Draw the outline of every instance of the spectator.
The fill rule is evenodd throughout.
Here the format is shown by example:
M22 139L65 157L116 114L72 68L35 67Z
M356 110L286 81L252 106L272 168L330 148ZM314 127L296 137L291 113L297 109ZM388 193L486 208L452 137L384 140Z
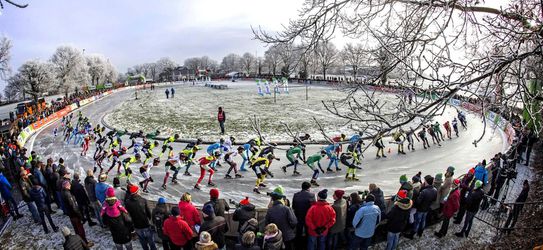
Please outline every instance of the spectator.
M163 245L165 249L179 250L189 244L193 234L192 230L185 220L184 221L180 215L180 211L178 207L172 207L171 212L171 216L164 221L163 230L164 236L168 239Z
M12 186L3 174L3 170L0 170L0 195L3 200L7 203L10 208L10 213L12 216L14 220L16 220L23 217L19 212L17 203L13 197L11 192Z
M412 199L413 195L413 187L412 183L408 181L407 177L404 173L404 175L400 176L400 181L399 181L401 186L400 187L399 191L402 190L406 190L408 193L408 198L411 199Z
M443 184L443 173L439 173L435 175L433 183L433 187L437 190L437 195L435 200L431 203L428 217L430 217L426 220L430 222L430 223L437 222L439 218L441 211L442 202L445 198L447 194L441 194L440 190Z
M106 192L106 199L103 206L101 210L101 214L104 225L108 226L110 231L117 250L122 250L124 247L128 250L132 250L132 245L131 241L132 237L131 235L134 229L132 219L128 213L125 207L123 207L120 201L116 198L114 190L112 187L109 187Z
M528 133L527 140L527 146L525 156L525 161L524 165L528 166L530 159L531 153L533 146L539 139L536 133L531 129L530 129Z
M353 249L355 245L352 245L353 242L355 237L354 232L354 228L352 224L352 222L357 211L358 211L362 204L362 200L360 196L357 192L354 192L350 194L348 207L346 221L346 230L347 242L349 242L349 249Z
M297 218L293 211L290 207L284 205L282 201L285 197L283 193L282 187L278 187L271 193L272 205L268 210L266 214L265 220L265 224L267 225L272 223L278 227L281 232L282 237L282 241L284 244L286 249L294 249L293 245L295 237L295 229L298 222Z
M172 87L170 91L171 95L172 100L174 97L175 91L173 87Z
M280 250L284 248L283 240L282 237L282 233L281 231L276 224L272 223L269 223L265 228L265 232L263 245L262 249L265 250Z
M521 192L515 201L516 204L513 205L513 209L510 212L504 227L507 228L512 229L515 225L519 215L523 208L525 202L526 202L530 188L528 181L529 180L524 180L523 184L523 188Z
M165 92L166 97L168 100L170 92L169 89L166 89Z
M453 188L448 195L447 199L444 203L442 213L443 211L443 219L440 231L433 233L439 238L446 236L448 229L450 220L458 210L460 206L460 192L458 189L460 182L457 178L453 183Z
M238 228L237 230L240 236L240 240L243 234L241 231L242 227L249 219L254 218L255 218L256 213L255 208L255 206L249 202L249 198L247 196L246 198L240 201L239 206L235 211L233 215L233 221L238 221Z
M61 195L67 214L65 214L69 216L71 223L74 228L75 233L80 236L87 245L87 247L91 247L95 244L86 240L86 236L82 221L83 216L82 216L81 212L78 207L75 199L71 193L71 185L69 180L64 180L62 184L63 189Z
M259 229L258 222L256 218L250 218L246 223L241 226L240 230L241 235L242 235L247 232L252 232L256 234L258 234Z
M216 216L219 216L224 217L225 212L229 211L231 209L230 208L227 202L223 199L219 199L219 190L216 188L212 188L210 191L210 200L203 205L211 204L213 206L215 213Z
M165 221L170 215L166 205L164 197L160 197L157 202L157 206L153 209L152 214L152 221L155 228L158 236L162 241L163 246L164 250L169 250L169 246L168 237L166 237L163 233L163 225ZM191 237L189 238L192 238L192 230L191 233Z
M465 214L466 204L466 195L470 189L470 184L472 181L475 170L472 167L465 176L462 178L460 186L460 207L458 212L453 222L455 224L460 224Z
M22 170L20 174L21 177L19 181L19 185L21 189L21 195L23 200L31 213L33 219L35 223L39 223L41 222L36 205L32 199L31 195L30 197L30 192L32 188L32 183L28 177L28 175L26 171ZM36 182L39 185L38 179L34 178ZM47 234L47 230L45 230L46 232Z
M343 197L344 191L339 189L334 192L333 196L334 202L332 206L336 214L335 223L330 230L330 235L328 238L328 249L336 249L338 245L338 242L345 242L344 235L345 228L346 224L347 208L347 202Z
M475 168L474 173L474 178L483 182L483 186L486 186L488 183L488 172L486 169L486 160L483 160L483 162L478 164Z
M386 204L385 204L383 192L376 184L372 183L370 184L369 185L369 193L373 195L375 198L375 205L376 205L380 208L381 212L381 218L384 218L384 216L386 212Z
M219 107L218 110L218 114L217 116L219 124L221 130L221 134L224 135L225 133L225 127L224 125L226 118L225 112L223 111L222 107Z
M224 234L229 230L224 217L220 216L216 216L212 205L207 203L202 209L203 216L204 220L201 227L201 231L205 231L209 233L211 237L220 250L225 246L225 238Z
M305 229L305 219L307 212L311 206L316 200L315 198L315 194L310 191L311 184L308 182L302 182L302 190L294 194L292 201L292 208L296 217L300 222L296 226L296 247L299 249L305 249L307 241L303 236Z
M74 174L73 179L71 185L71 191L73 195L76 199L80 212L81 211L83 218L83 223L88 220L88 225L91 226L97 225L97 223L93 222L92 219L91 212L92 208L90 206L90 200L84 187L80 182L79 177L78 173Z
M135 230L143 249L146 250L152 249L153 250L157 250L156 246L154 242L154 234L151 228L150 220L151 216L151 213L146 200L139 195L139 187L135 185L131 185L129 188L129 196L125 202L125 206L128 212L133 220Z
M98 201L102 204L105 202L106 196L106 190L111 186L106 183L107 178L107 174L103 173L99 175L99 181L95 186L95 194Z
M374 205L375 197L369 193L366 197L364 205L357 211L353 220L352 224L355 229L355 236L351 245L356 249L366 250L371 244L371 239L374 234L376 226L380 221L381 212L378 206Z
M218 245L213 241L211 236L210 233L206 232L207 231L202 231L200 234L199 240L196 244L195 246L196 250L215 250L219 249Z
M400 233L404 230L407 225L409 221L410 209L414 203L408 198L408 192L405 190L400 190L397 194L395 198L396 202L387 215L387 222L386 226L388 234L387 235L387 244L386 249L389 250L396 249L399 241Z
M421 188L421 190L415 202L415 208L417 209L415 215L415 219L413 227L413 231L409 238L412 238L415 233L420 237L421 237L426 225L426 219L427 215L430 210L431 203L437 198L437 190L433 186L433 182L434 178L429 175L424 176L425 181Z
M180 210L180 214L183 215L184 219L187 223L193 230L193 237L191 241L191 244L187 247L192 247L197 240L197 232L196 227L201 227L199 226L203 223L201 221L200 214L196 208L191 202L191 195L188 193L184 193L181 198L179 204L178 202L178 206Z
M455 234L456 236L461 237L468 237L473 221L475 215L479 210L480 204L485 195L482 189L483 185L482 181L479 180L475 181L474 190L471 191L466 198L466 217L464 221L464 225L461 231Z
M100 215L101 208L101 204L100 203L96 197L96 185L97 183L93 175L93 173L92 169L88 169L87 172L87 176L84 181L85 189L89 199L90 204L89 205L95 214L95 216L99 223L101 227L104 227L102 219Z
M81 238L79 235L73 234L71 233L70 229L64 226L63 228L62 226L62 233L65 238L63 245L64 250L81 250L90 249L87 245Z
M33 184L31 191L30 189L29 194L31 198L34 202L37 208L38 213L43 227L46 234L49 232L46 223L45 218L46 216L48 220L51 227L53 231L57 232L58 228L54 223L51 217L50 213L51 213L47 205L46 204L46 197L47 195L43 188L39 185L37 181Z
M318 201L312 205L308 212L306 216L305 222L307 227L308 241L308 250L317 249L324 250L326 247L326 237L328 234L331 227L335 224L336 220L336 215L334 209L326 202L328 189L322 189L318 194Z
M245 233L244 233L241 238L241 242L240 243L235 245L235 250L260 250L260 248L256 243L255 239L256 237L254 233L255 232L249 231Z

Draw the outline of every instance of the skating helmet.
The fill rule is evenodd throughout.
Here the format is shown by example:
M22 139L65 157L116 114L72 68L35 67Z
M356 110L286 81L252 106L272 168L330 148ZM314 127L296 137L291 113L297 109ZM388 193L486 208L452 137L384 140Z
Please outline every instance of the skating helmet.
M241 152L245 151L244 150L243 146L238 146L237 151Z
M202 139L198 138L196 141L197 146L198 145L202 143Z
M342 140L345 140L346 136L345 134L341 134L340 136Z
M235 138L232 136L230 136L230 140L233 144L235 142Z
M127 149L124 145L121 149L121 151L126 152L127 150Z
M215 157L217 157L221 155L222 154L218 151L215 151L214 154Z
M275 159L275 156L272 154L268 154L267 157L268 161L269 160Z
M141 155L138 153L136 153L135 156L137 159L141 158Z
M176 140L179 139L179 134L175 134L174 137Z
M225 142L224 138L220 138L219 142L221 143L219 144L223 144Z
M322 155L326 155L326 151L322 150L321 150L320 154Z
M153 163L156 164L160 163L160 159L157 157L158 158L154 158Z

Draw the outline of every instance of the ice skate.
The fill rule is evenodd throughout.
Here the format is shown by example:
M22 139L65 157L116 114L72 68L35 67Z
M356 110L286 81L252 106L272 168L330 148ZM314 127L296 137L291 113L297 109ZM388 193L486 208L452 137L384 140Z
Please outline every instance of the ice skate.
M224 178L227 179L233 179L231 178L233 177L228 174L226 174Z
M258 190L259 189L255 187L253 190L254 193L260 194L262 193Z
M298 176L302 174L296 171L294 171L292 175L294 176Z
M194 187L194 189L201 190L200 186L198 185L200 184L196 184Z
M284 167L281 167L282 170L285 174L287 170L286 171L286 166L282 166Z
M217 186L212 182L208 182L208 186Z
M311 182L311 186L312 185L316 187L319 187L320 185L314 180L312 180Z
M259 187L267 187L267 185L263 183L261 183L260 182Z
M187 176L193 176L188 172L184 172L184 174L182 175Z
M161 187L163 190L167 190L167 186L166 185L162 185Z
M235 174L235 178L242 178L244 177L240 174Z

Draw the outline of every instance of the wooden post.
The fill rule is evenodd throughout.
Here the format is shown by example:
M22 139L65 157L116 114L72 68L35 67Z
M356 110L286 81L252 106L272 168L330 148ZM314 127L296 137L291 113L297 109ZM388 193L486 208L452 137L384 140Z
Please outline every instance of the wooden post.
M306 102L308 99L308 83L307 80L305 86L306 84L306 92L305 90L306 94Z
M273 92L274 90L274 105L276 102L276 92L277 92L275 88L274 88Z

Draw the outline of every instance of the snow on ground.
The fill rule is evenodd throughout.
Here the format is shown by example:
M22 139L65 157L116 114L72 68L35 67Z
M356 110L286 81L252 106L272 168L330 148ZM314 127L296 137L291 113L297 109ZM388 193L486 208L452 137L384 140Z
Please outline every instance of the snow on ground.
M473 140L479 137L483 129L482 121L476 115L468 114L469 130L460 130L460 137L444 141L442 147L433 146L428 150L424 150L419 142L415 142L416 151L410 152L406 155L398 155L394 144L389 144L386 150L389 157L385 159L375 159L375 147L371 146L365 153L362 165L364 169L357 171L359 182L346 182L344 179L346 168L340 164L342 170L336 173L320 174L319 181L323 188L335 189L340 188L350 192L367 189L370 183L377 183L387 196L397 191L399 175L406 174L410 177L422 170L423 175L441 173L450 165L456 166L457 173L463 173L483 159L489 159L497 152L503 149L503 141L497 131L488 130L481 143L476 148L472 144ZM73 145L67 145L58 137L52 137L52 129L59 124L55 123L30 139L27 146L30 150L34 150L46 158L51 157L56 160L60 157L64 158L67 166L79 172L84 175L85 170L93 167L92 153L95 145L91 145L88 156L83 157L79 156L80 148ZM169 184L168 189L164 191L160 188L164 174L164 166L161 162L161 165L152 169L151 174L155 181L149 185L150 193L145 197L155 200L162 196L167 198L171 202L176 202L183 192L191 192L195 204L202 204L208 200L207 173L202 185L202 191L193 189L200 172L199 166L192 166L190 170L193 176L179 176L179 184L173 185ZM250 197L257 206L266 206L269 197L252 193L256 177L252 171L242 173L246 178L231 180L224 179L227 167L220 167L214 176L214 180L221 192L223 198L239 201L246 196ZM312 172L308 167L303 165L298 168L302 175L293 178L291 167L286 174L281 171L280 166L286 165L285 151L288 147L282 146L275 153L282 161L274 161L270 169L275 174L275 178L267 178L268 188L260 189L263 193L270 192L278 185L283 185L289 198L300 188L301 182L310 180ZM124 91L105 98L82 109L83 115L88 116L94 125L99 123L102 116L134 94L129 91ZM447 109L445 114L441 117L436 119L441 123L452 118L456 113L454 109ZM141 164L136 163L131 165L133 172L133 181L138 181L142 178L138 170ZM318 145L310 145L307 149L307 155L311 155L319 152L322 146ZM186 145L182 143L174 143L174 152L178 152ZM328 166L329 160L324 158L321 163L324 169ZM129 145L128 137L123 137L124 145ZM201 150L196 157L200 157L205 154L205 150ZM241 165L241 160L238 156L234 161ZM156 148L154 154L158 154L160 149ZM109 174L111 179L116 169ZM219 136L215 135L213 140L218 140ZM166 160L166 156L162 156L162 162ZM105 160L104 165L112 165Z
M353 134L346 119L338 118L327 111L321 101L331 101L344 99L349 93L325 86L310 86L308 90L309 99L305 101L305 85L291 84L289 94L278 94L276 104L272 95L258 96L254 82L243 81L234 83L228 82L220 82L216 84L228 84L228 89L224 90L214 89L200 85L195 86L188 84L175 86L176 93L174 99L166 99L163 88L158 88L154 91L144 91L138 100L128 99L103 118L106 123L118 129L151 132L158 129L164 134L178 133L183 138L201 138L207 141L216 139L220 132L216 116L218 107L222 106L226 113L226 126L227 134L235 137L240 141L246 141L256 136L248 120L255 115L261 120L262 131L265 137L271 140L291 140L285 132L282 122L289 124L293 131L311 134L316 139L322 140L323 138L312 118L317 118L324 126L326 131L332 135L343 133ZM381 103L386 102L385 108L393 105L397 96L390 94L376 93L376 98L380 98ZM363 100L361 94L357 93L358 100ZM340 111L348 108L340 107Z

